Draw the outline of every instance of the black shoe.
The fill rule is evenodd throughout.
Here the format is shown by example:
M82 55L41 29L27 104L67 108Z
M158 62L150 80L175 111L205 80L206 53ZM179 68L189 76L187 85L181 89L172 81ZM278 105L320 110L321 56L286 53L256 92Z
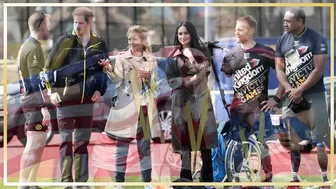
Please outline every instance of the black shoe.
M19 186L18 189L29 189L29 186Z
M42 189L42 187L36 186L30 186L29 189Z
M41 187L37 186L30 186L29 189L43 189Z
M74 188L79 189L91 189L91 187L89 186L77 186Z

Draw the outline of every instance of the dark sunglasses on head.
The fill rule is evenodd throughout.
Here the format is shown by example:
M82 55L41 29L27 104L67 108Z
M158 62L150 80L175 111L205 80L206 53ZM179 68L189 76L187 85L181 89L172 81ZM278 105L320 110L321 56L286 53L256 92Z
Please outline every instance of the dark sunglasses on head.
M44 12L41 12L40 15L40 21L37 27L38 29L42 23L45 19L46 16Z

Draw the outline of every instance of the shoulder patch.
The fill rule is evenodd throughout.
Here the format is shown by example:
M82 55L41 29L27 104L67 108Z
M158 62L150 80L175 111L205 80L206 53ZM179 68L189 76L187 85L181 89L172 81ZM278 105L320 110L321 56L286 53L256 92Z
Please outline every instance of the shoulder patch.
M64 33L66 34L62 37L65 38L70 38L74 36L72 33L66 32L68 33Z

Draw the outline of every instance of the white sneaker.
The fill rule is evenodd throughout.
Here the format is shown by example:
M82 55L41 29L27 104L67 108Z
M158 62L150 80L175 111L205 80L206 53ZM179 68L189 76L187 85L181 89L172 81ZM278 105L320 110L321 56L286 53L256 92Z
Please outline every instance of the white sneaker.
M113 189L124 189L124 187L122 186L115 186L115 188Z
M152 189L154 187L150 186L144 186L144 189Z

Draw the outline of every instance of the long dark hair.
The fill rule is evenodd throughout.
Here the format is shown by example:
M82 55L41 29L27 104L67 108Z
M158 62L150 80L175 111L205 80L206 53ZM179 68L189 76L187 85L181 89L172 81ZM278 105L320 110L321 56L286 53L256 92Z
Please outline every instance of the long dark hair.
M180 22L176 28L174 39L174 45L176 46L180 46L180 50L182 50L182 44L179 42L178 37L178 31L180 27L184 26L187 30L190 35L191 39L190 44L190 48L194 48L199 50L204 53L208 58L210 54L209 52L205 46L200 39L198 35L195 27L191 22L187 21L182 21L184 22Z

